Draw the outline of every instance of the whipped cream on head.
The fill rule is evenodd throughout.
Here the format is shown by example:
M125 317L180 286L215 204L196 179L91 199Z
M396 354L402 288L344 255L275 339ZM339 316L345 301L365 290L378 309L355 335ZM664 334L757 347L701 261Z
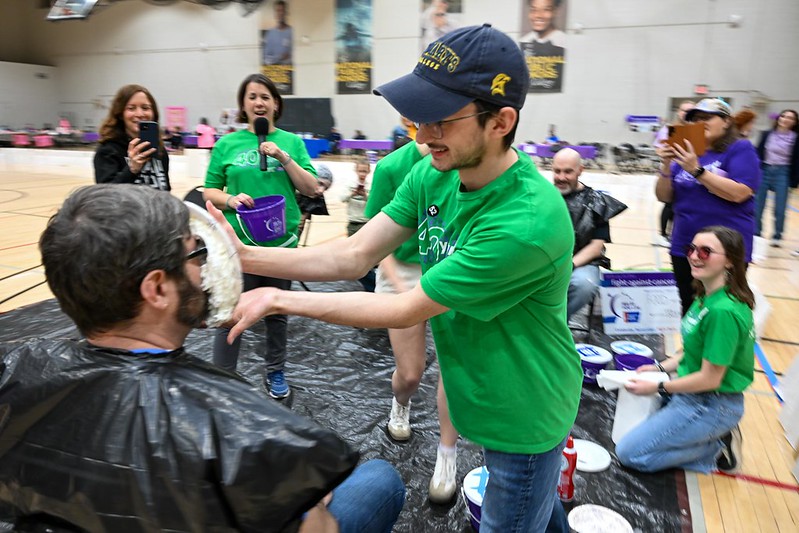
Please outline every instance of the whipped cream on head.
M211 327L221 326L231 318L242 291L242 277L241 264L234 244L209 213L198 206L189 202L184 202L189 209L190 215L189 225L192 233L203 240L208 251L205 264L201 267L201 286L208 296L209 315L206 321L207 325Z

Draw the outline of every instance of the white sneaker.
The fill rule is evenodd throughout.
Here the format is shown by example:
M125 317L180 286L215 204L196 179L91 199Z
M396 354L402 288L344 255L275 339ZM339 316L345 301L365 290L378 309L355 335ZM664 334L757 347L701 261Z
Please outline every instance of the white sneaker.
M671 244L668 238L667 238L662 235L657 235L653 240L653 245L666 248L670 248Z
M392 439L399 441L405 441L410 438L411 432L409 418L411 401L409 400L408 405L404 406L398 403L396 398L392 398L392 407L390 417L388 424L388 432Z
M781 247L781 240L779 239L772 239L770 245L772 247L778 248Z
M791 252L790 251L790 255L793 257L799 257L799 249L798 249Z
M439 448L437 452L437 458L434 473L430 481L429 486L428 498L431 502L441 504L449 502L456 492L456 460L457 456L456 452L445 453Z

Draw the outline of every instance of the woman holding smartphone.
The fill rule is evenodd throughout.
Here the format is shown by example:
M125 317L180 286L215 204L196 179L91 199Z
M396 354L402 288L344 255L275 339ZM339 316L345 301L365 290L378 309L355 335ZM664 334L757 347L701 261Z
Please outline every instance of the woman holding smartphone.
M300 212L295 196L295 189L302 195L313 196L318 185L317 176L302 138L274 126L282 114L283 101L273 81L261 74L253 74L244 79L239 88L237 98L239 109L237 121L247 123L247 128L224 136L214 145L205 181L204 198L222 210L243 244L271 247L296 247L298 243L298 230ZM281 194L285 199L285 235L267 242L254 242L237 220L236 209L241 206L254 207L254 198ZM290 391L284 377L287 337L287 316L273 315L264 319L267 332L265 360L266 366L265 389L274 399L287 397ZM214 348L214 363L226 369L235 370L239 353L240 337L230 346L226 339L229 329L218 329L215 335ZM244 274L244 291L260 287L276 287L283 290L290 290L291 280ZM260 140L256 132L256 122L259 118L268 120L268 132L263 131L264 139ZM260 159L266 157L266 170L261 170Z
M100 144L94 156L95 179L96 183L125 183L140 184L167 191L171 190L169 178L169 160L167 152L160 139L160 135L157 127L153 128L154 136L148 141L142 141L140 127L141 122L157 122L159 118L157 105L151 93L143 86L132 84L124 86L117 91L107 116L100 127Z
M711 225L723 225L736 230L743 236L746 263L751 261L755 217L754 192L758 190L761 178L760 164L754 148L750 142L740 138L734 123L730 106L719 99L710 98L702 100L686 114L686 122L702 122L707 151L699 157L689 141L684 146L664 144L655 150L662 159L655 190L658 201L672 203L674 214L670 253L675 277L682 304L682 314L686 313L693 299L691 268L685 250L699 229Z
M753 355L755 334L753 316L754 296L747 282L744 241L739 232L723 226L713 226L700 229L686 249L697 297L682 320L683 349L680 353L654 365L644 365L637 372L665 371L678 373L676 378L659 384L650 381L633 379L625 386L628 391L640 395L662 394L665 405L620 440L616 448L616 454L622 464L640 471L653 472L671 468L681 468L707 473L717 469L728 472L740 470L741 434L738 424L744 413L743 392L753 380Z

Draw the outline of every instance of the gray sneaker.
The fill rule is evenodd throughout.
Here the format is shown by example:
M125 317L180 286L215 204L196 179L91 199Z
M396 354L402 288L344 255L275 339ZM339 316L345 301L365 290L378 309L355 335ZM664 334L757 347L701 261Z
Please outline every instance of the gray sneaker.
M397 441L406 441L410 438L411 432L409 417L411 402L409 399L408 405L402 405L397 402L396 398L392 398L392 407L390 417L388 424L388 431L391 438Z

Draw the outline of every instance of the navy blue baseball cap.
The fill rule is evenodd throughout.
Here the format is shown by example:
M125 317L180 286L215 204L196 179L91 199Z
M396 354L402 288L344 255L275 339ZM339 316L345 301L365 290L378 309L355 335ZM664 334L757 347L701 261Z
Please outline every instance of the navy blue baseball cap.
M529 74L524 57L519 47L510 37L488 24L480 26L470 26L452 31L430 44L420 57L413 72L376 88L373 92L384 97L401 115L414 122L425 123L435 122L450 116L473 101L479 99L493 104L521 109L525 100L529 84Z

